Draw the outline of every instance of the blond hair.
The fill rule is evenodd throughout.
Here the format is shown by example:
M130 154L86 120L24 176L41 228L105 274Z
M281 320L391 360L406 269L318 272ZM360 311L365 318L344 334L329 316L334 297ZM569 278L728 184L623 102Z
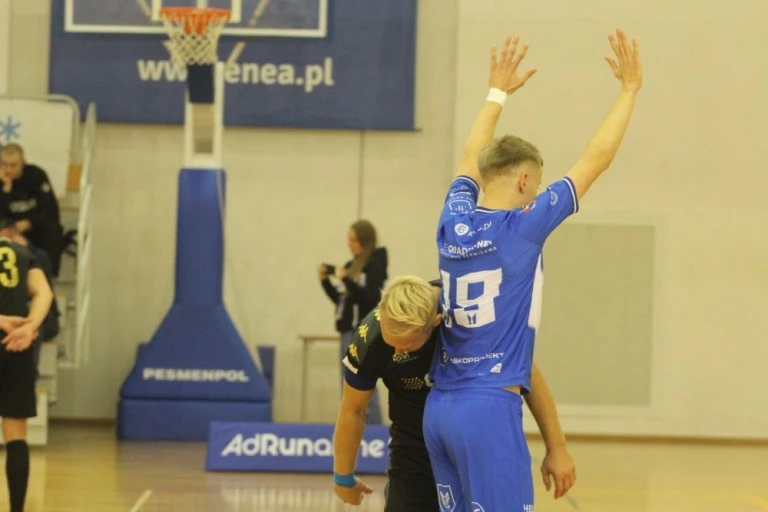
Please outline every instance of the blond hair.
M383 291L379 307L380 314L386 317L392 324L392 336L404 336L418 329L422 329L431 325L437 313L438 305L434 295L434 287L425 280L415 276L408 275L397 277L391 280Z
M478 166L482 181L489 181L499 176L513 174L519 165L525 162L530 162L540 167L544 165L539 151L533 144L513 135L507 135L493 140L482 149L478 157Z
M0 146L0 153L10 155L20 155L23 159L24 155L24 151L21 145L14 143L10 143Z

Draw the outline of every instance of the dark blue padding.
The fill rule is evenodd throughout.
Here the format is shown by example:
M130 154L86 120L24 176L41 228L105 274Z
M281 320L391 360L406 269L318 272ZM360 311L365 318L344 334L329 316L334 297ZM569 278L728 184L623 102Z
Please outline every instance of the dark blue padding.
M258 370L223 306L203 306L176 304L171 310L158 329L151 342L140 351L135 365L124 383L120 393L122 398L244 401L257 402L271 401L271 390L265 378Z
M187 64L187 89L189 96L189 102L193 104L213 104L215 97L215 67L211 64Z
M259 346L257 349L261 363L261 370L271 389L274 389L274 380L275 358L275 346Z
M118 406L118 426L117 435L119 440L152 441L208 441L211 421L251 422L272 422L271 403L265 403L193 401L175 400L174 401L121 399Z
M259 371L223 305L223 235L222 216L224 209L225 173L219 170L184 169L179 174L175 295L172 307L146 347L139 351L136 363L122 386L121 397L150 400L192 400L266 402L271 400L271 388Z

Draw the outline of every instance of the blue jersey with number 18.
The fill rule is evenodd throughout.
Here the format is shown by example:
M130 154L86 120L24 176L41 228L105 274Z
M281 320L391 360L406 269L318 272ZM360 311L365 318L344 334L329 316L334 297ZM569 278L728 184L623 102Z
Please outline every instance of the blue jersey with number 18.
M465 176L459 176L451 184L440 219L437 234L439 265L443 286L441 299L444 315L440 331L441 348L436 351L430 374L436 389L446 389L521 386L525 392L529 390L535 336L541 313L543 278L542 246L550 233L569 216L578 211L578 202L573 182L567 177L554 183L525 207L512 210L492 210L477 206L479 188L475 181Z

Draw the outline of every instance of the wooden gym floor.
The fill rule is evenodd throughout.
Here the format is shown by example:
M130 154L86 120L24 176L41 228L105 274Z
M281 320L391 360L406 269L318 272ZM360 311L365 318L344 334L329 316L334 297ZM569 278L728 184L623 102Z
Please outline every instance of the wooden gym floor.
M358 508L340 506L333 495L327 475L207 473L203 471L205 448L203 444L169 443L115 443L112 427L52 424L47 448L33 448L31 477L26 511L31 512L207 512L245 511L262 512L334 512L344 510L379 512L383 510L383 477L366 478L376 491ZM533 441L530 448L536 464L536 512L563 512L575 510L592 512L768 512L768 445L601 442L572 441L571 450L576 462L578 479L569 496L556 502L545 492L538 473L538 463L543 453L542 444ZM0 486L0 510L7 510L7 495L4 484Z

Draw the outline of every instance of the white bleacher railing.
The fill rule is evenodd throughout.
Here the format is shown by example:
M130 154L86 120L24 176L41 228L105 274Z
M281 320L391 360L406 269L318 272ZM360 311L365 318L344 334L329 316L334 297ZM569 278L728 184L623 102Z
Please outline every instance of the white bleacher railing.
M60 201L63 224L70 229L77 228L77 246L74 264L62 265L62 273L56 283L56 292L65 304L60 304L63 326L57 339L59 368L77 368L88 360L90 339L89 316L91 300L91 258L92 166L97 120L95 105L89 104L83 124L79 105L73 98L64 95L28 96L0 95L0 145L16 141L22 145L29 160L45 169Z
M81 148L81 171L79 189L79 211L77 233L77 260L75 304L76 320L75 334L68 363L76 368L89 360L90 332L91 274L91 256L92 240L91 236L92 190L92 165L95 140L95 133L97 121L95 104L91 104L88 108L83 132Z

